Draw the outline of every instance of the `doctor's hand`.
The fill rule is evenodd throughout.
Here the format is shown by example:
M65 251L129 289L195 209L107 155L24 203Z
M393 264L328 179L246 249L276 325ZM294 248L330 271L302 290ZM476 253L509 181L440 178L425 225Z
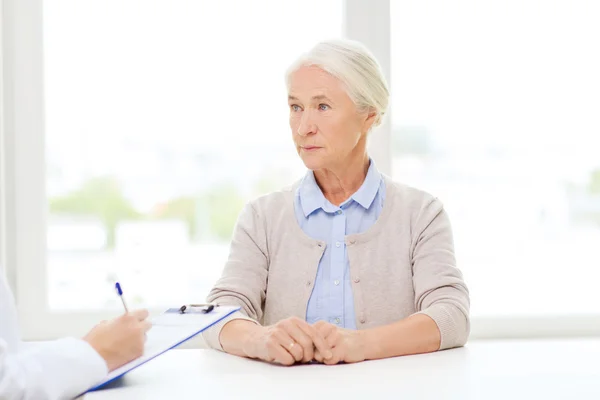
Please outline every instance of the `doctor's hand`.
M317 361L329 365L334 365L340 362L353 363L365 360L365 347L361 331L341 328L324 321L318 321L313 325L316 329L325 339L327 343L332 349L332 357L326 358L317 350L315 351L314 358Z
M91 346L105 361L110 372L111 371L142 355L144 350L145 336L146 332L150 329L151 325L146 319L148 316L148 311L144 310L136 310L109 321L104 321L95 326L82 340L88 342Z
M269 362L278 363L284 365L291 365L297 362L309 362L313 360L315 351L319 351L323 358L331 355L331 347L326 343L325 339L314 326L299 318L295 317L291 317L280 321L273 325L261 327L254 332L244 347L244 351L250 358L257 358Z

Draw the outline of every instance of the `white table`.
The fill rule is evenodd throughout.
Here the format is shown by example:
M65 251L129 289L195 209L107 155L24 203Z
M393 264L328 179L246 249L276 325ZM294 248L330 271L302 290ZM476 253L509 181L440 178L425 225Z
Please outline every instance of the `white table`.
M108 388L86 395L85 400L150 399L293 399L322 399L343 400L361 398L371 400L382 398L411 399L600 399L600 339L563 340L473 341L463 348L429 354L335 366L307 365L285 367L244 359L210 350L173 350L131 372Z

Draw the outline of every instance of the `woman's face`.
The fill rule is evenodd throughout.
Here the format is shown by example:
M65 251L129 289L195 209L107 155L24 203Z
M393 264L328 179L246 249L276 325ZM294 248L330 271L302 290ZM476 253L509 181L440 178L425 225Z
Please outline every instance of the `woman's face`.
M342 167L356 156L364 155L366 143L366 136L375 118L375 113L359 113L355 105L339 80L316 66L304 66L290 75L288 98L290 113L290 125L297 152L308 169L315 170Z

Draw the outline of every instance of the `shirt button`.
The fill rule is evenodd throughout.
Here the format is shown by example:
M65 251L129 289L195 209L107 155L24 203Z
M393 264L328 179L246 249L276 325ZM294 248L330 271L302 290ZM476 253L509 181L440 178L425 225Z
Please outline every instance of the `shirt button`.
M341 215L342 213L341 209L340 211L339 209L338 212L337 210L335 214L337 215Z
M334 285L338 286L340 282L339 280L335 280L334 283Z
M334 322L336 323L334 324L340 324L341 320L340 322L340 318L335 318Z
M336 248L337 246L338 248L342 245L341 244L340 242L336 242L335 246L336 244Z

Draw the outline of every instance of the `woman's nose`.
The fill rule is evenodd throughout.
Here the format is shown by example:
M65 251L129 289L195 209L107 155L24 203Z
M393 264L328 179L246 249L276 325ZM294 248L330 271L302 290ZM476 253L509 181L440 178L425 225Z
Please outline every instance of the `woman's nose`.
M316 126L313 122L308 115L308 113L305 113L302 117L302 118L298 126L297 133L301 136L305 136L316 133Z

